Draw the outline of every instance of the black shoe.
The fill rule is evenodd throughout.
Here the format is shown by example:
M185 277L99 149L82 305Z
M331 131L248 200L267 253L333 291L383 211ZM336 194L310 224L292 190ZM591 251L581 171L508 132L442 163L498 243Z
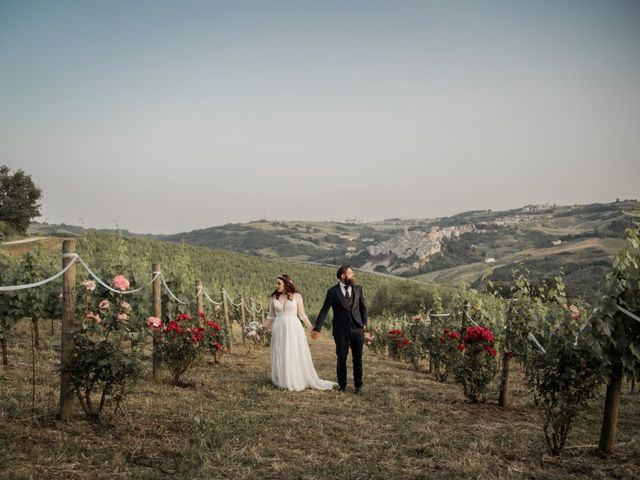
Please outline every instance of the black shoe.
M361 387L359 387L355 388L355 392L354 390L355 395L361 395L363 394L362 389Z
M346 386L340 386L338 390L341 392L345 392L346 390Z

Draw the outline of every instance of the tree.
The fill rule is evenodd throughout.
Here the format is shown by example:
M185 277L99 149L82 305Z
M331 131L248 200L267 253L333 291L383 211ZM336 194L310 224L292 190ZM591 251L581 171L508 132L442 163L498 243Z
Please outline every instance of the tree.
M7 166L2 165L0 168L0 222L3 222L18 233L25 234L31 219L40 215L40 206L39 201L41 197L41 191L33 182L30 175L27 175L21 168L12 174L10 170Z
M615 443L622 382L625 373L632 378L640 378L640 322L636 321L640 308L640 231L636 228L627 229L627 238L623 248L614 260L613 268L607 276L606 291L592 317L590 328L596 347L601 353L608 375L608 381L599 446L599 450L606 454L611 454Z

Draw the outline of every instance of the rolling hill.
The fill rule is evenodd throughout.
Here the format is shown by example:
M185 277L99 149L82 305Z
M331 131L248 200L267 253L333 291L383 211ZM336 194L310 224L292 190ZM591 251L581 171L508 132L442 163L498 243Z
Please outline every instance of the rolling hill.
M242 224L229 224L170 235L144 235L123 231L124 235L231 251L271 259L332 265L347 263L366 271L377 272L424 282L455 286L465 282L479 289L490 279L495 282L507 282L516 263L525 263L534 281L565 272L569 294L586 298L597 295L600 280L611 264L611 259L621 245L625 229L640 221L640 203L636 200L616 200L615 202L568 206L548 205L530 205L505 211L477 210L434 219L408 219L396 218L367 223L351 220L344 222L328 222L260 220ZM39 235L83 232L77 227L34 224L30 233Z

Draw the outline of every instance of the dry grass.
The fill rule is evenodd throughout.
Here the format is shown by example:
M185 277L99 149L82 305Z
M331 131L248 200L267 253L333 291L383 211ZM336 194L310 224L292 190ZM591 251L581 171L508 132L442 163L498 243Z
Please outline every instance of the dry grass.
M515 251L499 257L495 263L488 264L483 261L465 264L422 274L411 278L424 282L433 282L448 285L459 285L463 283L470 284L485 274L489 274L499 268L522 261L526 257L530 260L539 260L554 255L565 253L575 253L592 248L596 248L608 253L612 258L618 252L624 243L623 239L603 238L591 238L584 240L566 242L558 246L521 250Z
M76 417L66 423L55 419L58 385L56 335L51 336L49 326L42 325L44 350L37 352L35 407L31 408L31 359L29 323L24 320L12 334L10 354L11 366L0 373L0 479L222 478L380 479L389 478L640 478L640 395L624 395L620 417L619 446L614 456L601 459L590 445L597 442L602 403L600 399L576 425L569 439L570 445L560 458L546 457L540 418L524 388L516 385L512 409L504 413L497 407L495 390L485 405L467 405L455 383L438 383L423 372L412 371L409 367L365 353L365 395L359 398L348 392L281 392L270 385L269 349L261 348L248 353L239 345L233 355L223 356L221 367L204 362L186 378L196 385L192 388L171 388L168 376L158 385L144 380L135 386L124 407L124 411L98 425L88 422L78 408ZM335 358L332 340L327 333L311 346L315 364L322 378L334 379Z
M45 252L52 254L58 254L61 252L63 237L45 237L41 240L27 243L8 245L3 245L2 249L13 256L20 257L33 250L36 246L40 246Z

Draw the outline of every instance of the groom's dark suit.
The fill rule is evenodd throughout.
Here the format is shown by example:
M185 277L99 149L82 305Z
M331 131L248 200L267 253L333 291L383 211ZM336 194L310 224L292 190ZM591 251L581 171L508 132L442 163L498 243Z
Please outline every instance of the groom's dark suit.
M317 318L314 330L320 332L330 307L333 312L333 334L336 346L338 383L341 388L347 387L347 369L346 364L349 348L351 348L354 374L354 385L358 390L362 385L362 355L364 343L364 328L367 322L367 312L362 287L358 285L352 286L350 298L345 297L340 282L327 291L325 301Z

